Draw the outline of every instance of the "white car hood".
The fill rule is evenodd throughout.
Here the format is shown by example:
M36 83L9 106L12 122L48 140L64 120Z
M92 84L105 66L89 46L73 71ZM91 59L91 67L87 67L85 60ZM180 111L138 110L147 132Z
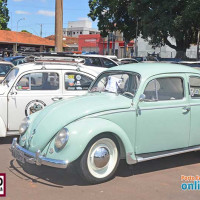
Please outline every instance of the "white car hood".
M7 88L6 84L5 86L1 84L0 85L0 95L3 95L5 92Z

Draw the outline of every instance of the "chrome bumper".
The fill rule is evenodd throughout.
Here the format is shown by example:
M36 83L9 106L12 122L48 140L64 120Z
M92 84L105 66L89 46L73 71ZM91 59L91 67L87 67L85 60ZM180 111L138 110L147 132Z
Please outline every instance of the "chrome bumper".
M41 151L39 150L35 153L33 153L21 147L17 142L17 138L14 138L11 146L10 151L12 152L12 156L22 163L28 162L26 163L34 164L39 165L37 166L44 165L49 166L57 168L67 168L68 164L68 161L59 160L51 159L45 157L41 155Z

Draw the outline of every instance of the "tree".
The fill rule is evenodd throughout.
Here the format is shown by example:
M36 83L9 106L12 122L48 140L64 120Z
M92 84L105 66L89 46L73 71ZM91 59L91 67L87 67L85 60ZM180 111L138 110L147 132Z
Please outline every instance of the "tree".
M122 32L126 42L128 42L135 37L136 29L136 21L134 17L129 15L128 11L128 7L130 4L130 0L123 1L117 0L89 0L90 13L87 15L93 20L99 19L98 20L98 26L102 36L107 36L109 32L114 32L112 31L118 30Z
M0 30L7 30L7 25L10 18L8 14L9 14L9 12L7 6L7 0L0 0Z
M29 31L25 30L21 30L21 32L31 33Z
M98 25L100 29L105 28L101 25L105 20L107 23L107 18L110 16L114 16L113 21L120 21L123 23L117 27L119 31L120 30L124 30L123 25L130 35L129 38L135 38L135 30L136 22L138 19L139 25L138 29L143 38L149 40L150 44L157 46L162 46L166 44L177 51L177 58L185 57L186 49L189 48L192 43L196 43L197 39L198 29L200 29L200 14L199 10L200 6L200 0L133 0L126 0L122 1L114 0L90 0L89 3L90 7L90 11L89 16L94 20L98 18L99 20ZM99 10L103 10L105 9L111 11L111 14L103 19ZM120 2L122 3L123 10L115 10ZM175 38L176 42L175 44L172 44L168 37ZM117 15L116 13L120 13L121 11L121 15ZM130 23L132 26L128 27Z

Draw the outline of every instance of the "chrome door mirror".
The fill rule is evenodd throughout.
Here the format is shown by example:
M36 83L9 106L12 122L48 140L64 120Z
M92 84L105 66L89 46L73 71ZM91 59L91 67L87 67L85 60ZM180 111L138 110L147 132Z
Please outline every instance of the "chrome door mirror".
M143 102L145 100L146 96L145 94L141 94L139 98L139 102Z

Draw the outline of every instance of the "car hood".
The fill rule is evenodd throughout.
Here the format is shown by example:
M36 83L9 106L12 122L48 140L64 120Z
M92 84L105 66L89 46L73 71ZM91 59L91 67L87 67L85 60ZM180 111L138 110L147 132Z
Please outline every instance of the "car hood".
M34 152L38 150L43 150L55 134L64 127L68 124L76 120L81 118L92 114L110 110L123 109L129 108L131 105L132 99L125 97L121 95L117 95L112 93L89 93L86 95L77 97L57 102L47 107L38 113L37 117L33 121L30 126L27 132L27 137L26 146L30 151Z
M3 95L5 93L7 86L5 86L1 84L0 85L0 95Z

